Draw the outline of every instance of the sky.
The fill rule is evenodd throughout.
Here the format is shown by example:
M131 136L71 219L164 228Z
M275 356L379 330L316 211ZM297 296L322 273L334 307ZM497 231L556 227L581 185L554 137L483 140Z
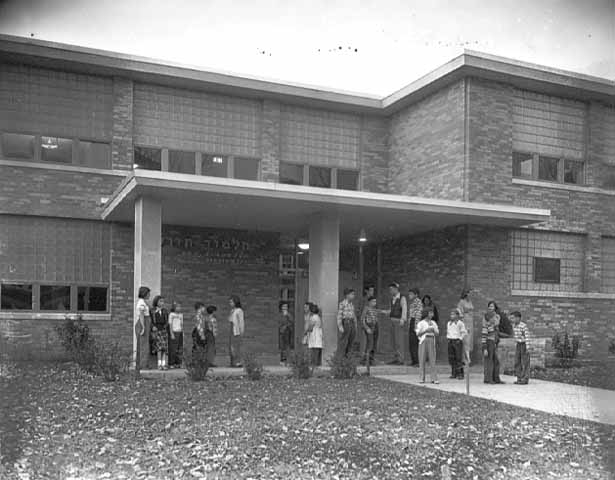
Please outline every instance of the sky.
M615 0L467 0L462 2L450 0L311 0L307 1L273 0L0 0L0 33L15 35L143 56L195 66L204 70L222 71L295 83L317 85L333 89L366 93L379 96L390 94L469 49L615 80Z

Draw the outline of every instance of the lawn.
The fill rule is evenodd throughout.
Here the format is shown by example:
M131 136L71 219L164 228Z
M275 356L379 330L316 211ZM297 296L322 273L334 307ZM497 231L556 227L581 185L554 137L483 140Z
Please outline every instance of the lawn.
M615 464L615 428L439 391L363 377L349 382L320 378L303 381L268 376L255 382L240 378L210 380L196 384L188 381L124 380L109 384L79 372L74 366L18 368L11 378L0 378L0 431L3 464L0 477L9 479L68 478L78 479L171 478L355 479L442 478L442 467L448 468L452 478L485 479L607 479Z
M586 386L606 389L615 390L615 359L609 359L604 361L590 363L583 365L578 365L568 368L557 368L551 367L544 369L532 369L531 374L531 378Z

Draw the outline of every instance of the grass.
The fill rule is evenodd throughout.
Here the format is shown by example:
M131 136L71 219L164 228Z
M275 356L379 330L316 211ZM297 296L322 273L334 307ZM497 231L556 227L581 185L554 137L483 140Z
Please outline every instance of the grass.
M599 388L615 390L615 357L610 359L598 362L593 362L585 364L576 364L569 368L550 367L531 370L531 378Z
M129 379L110 383L83 374L71 365L30 368L26 366L11 370L0 379L0 437L2 441L0 478L58 478L75 479L170 478L354 479L441 478L442 467L450 471L452 478L471 479L608 479L615 466L615 428L524 409L485 400L364 377L346 381L323 378L303 380L266 376L258 382L239 378L208 380L203 382L142 380Z

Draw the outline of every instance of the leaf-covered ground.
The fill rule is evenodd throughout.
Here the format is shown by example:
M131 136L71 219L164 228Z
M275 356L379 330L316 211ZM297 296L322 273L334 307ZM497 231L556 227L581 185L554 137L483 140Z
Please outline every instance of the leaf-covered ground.
M588 365L576 366L569 368L559 368L533 369L531 373L531 378L535 378L545 380L565 383L606 389L615 390L615 359L610 359L599 363L593 363Z
M206 382L135 380L106 383L79 373L75 368L66 366L16 370L9 378L0 378L0 434L3 459L0 477L10 479L68 478L79 479L165 478L364 479L450 478L487 479L608 479L615 466L615 428L546 414L475 398L368 378L344 382L323 378L301 381L271 376L255 382L240 378L210 380Z

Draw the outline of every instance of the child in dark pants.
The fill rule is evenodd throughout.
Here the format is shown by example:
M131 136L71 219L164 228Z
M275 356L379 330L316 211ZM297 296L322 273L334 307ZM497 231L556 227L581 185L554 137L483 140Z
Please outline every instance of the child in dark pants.
M484 359L484 383L491 384L497 383L494 380L494 373L496 358L496 333L495 329L497 328L496 321L496 315L494 311L490 311L484 315L482 325L481 340Z
M379 331L378 330L378 311L376 308L376 297L370 296L361 316L361 323L366 336L366 340L364 356L362 363L373 365L378 338Z
M461 319L461 313L459 309L453 309L450 313L450 319L447 325L448 353L449 364L451 365L451 374L450 378L464 379L463 360L464 349L463 344L463 340L467 333L465 325Z
M528 384L529 380L530 364L530 355L527 346L529 339L529 332L525 323L521 321L521 312L516 311L511 314L513 318L513 330L516 343L515 360L514 368L517 379L514 384L524 385Z

